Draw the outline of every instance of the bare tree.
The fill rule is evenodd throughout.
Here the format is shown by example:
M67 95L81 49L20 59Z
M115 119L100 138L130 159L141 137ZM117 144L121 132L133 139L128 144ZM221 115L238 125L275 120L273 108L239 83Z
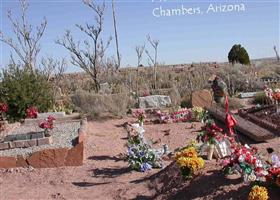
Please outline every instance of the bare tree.
M67 63L65 59L63 59L60 61L55 59L51 57L46 57L48 58L43 58L41 61L40 70L45 76L50 83L52 84L54 95L55 99L56 97L60 97L64 95L61 88L62 88L62 80L64 76L64 74L67 68Z
M104 21L105 5L104 1L102 5L98 5L92 0L83 0L83 3L92 10L95 15L95 24L91 25L87 23L85 26L80 25L76 25L80 31L87 35L90 41L86 40L86 38L83 42L84 46L82 48L80 42L75 41L69 29L65 34L63 38L56 41L56 43L66 48L70 52L71 56L71 63L74 65L79 67L89 74L92 78L95 84L95 90L97 93L100 89L100 74L102 71L102 67L104 67L104 60L105 52L108 48L113 37L110 37L105 44L102 38L101 39L101 34L103 30Z
M152 56L148 50L145 50L146 53L148 57L148 61L150 65L153 65L153 69L154 85L154 89L158 88L157 87L156 85L157 73L156 75L157 62L158 50L159 40L155 39L153 39L149 36L151 35L147 35L147 39L150 44L154 50L154 55Z
M143 45L137 45L135 48L135 49L137 56L137 73L136 77L137 75L136 80L136 92L138 96L139 90L138 92L139 88L139 67L141 63L143 56L143 55L145 48L145 44Z
M67 68L67 63L65 59L62 59L62 61L57 60L51 57L47 57L49 58L43 58L41 61L40 69L45 75L48 81L50 81L52 77L53 78L59 81L65 72Z
M116 70L118 70L120 67L121 63L121 59L119 51L118 35L117 28L116 19L115 4L114 0L112 0L112 8L113 22L114 28L115 40L116 46L117 62L117 66Z
M35 31L31 24L29 24L27 14L28 9L29 5L26 0L20 0L21 12L21 16L20 20L15 19L12 15L12 11L10 9L8 12L8 19L10 20L15 38L14 39L7 37L0 31L0 40L10 46L19 58L20 60L27 69L33 71L36 66L36 62L38 55L40 51L40 46L39 42L43 35L47 25L47 20L44 18L40 25L36 26ZM11 59L14 63L14 58L11 54Z
M277 61L279 62L280 60L278 52L276 46L274 46L274 50L276 54Z

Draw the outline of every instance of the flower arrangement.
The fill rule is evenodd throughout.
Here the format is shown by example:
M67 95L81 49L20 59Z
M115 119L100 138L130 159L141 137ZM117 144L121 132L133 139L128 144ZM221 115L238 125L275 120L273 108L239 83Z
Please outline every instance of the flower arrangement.
M45 129L45 133L46 133L53 129L54 127L54 123L55 119L54 117L50 115L49 117L48 115L48 118L44 120L44 121L39 124L39 127L43 129Z
M267 182L277 186L280 187L280 161L279 157L275 154L274 153L271 157L271 160L269 162L270 166L268 170L268 175L266 176L266 180Z
M280 100L280 89L275 89L274 91L270 88L266 86L265 85L264 90L266 97L267 97L273 102L276 104L279 104Z
M8 105L5 103L0 103L0 115L1 113L0 117L2 117L0 119L3 120L4 120L5 115L8 111Z
M192 110L192 114L193 120L201 122L204 122L205 121L207 117L208 111L204 109L201 107L193 107Z
M151 148L151 147L145 140L142 134L138 134L134 135L128 139L127 148L128 146L128 152L127 157L129 164L130 167L135 170L139 171L144 172L153 168L158 168L162 166L162 162L160 154L155 150Z
M160 122L163 123L170 123L185 122L190 121L192 118L192 111L190 109L186 109L184 108L170 114L168 113L157 112L158 117L160 118Z
M138 123L142 125L143 125L144 122L147 117L144 110L138 109L134 114L133 112L133 116L137 118L138 119Z
M257 149L253 147L254 148L252 148L247 145L243 146L239 144L234 147L233 152L229 157L223 160L224 169L223 167L223 169L226 174L235 174L233 173L241 174L243 177L245 182L253 182L258 181L265 182L267 178L265 178L268 174L267 170L269 166L264 162L262 161L257 153Z
M248 199L249 200L267 200L269 199L268 192L266 188L261 186L256 185L254 186L253 186L249 194Z
M183 177L186 179L191 178L199 169L203 168L205 163L203 159L200 157L199 157L196 149L193 145L189 145L189 146L183 149L175 154L175 158L176 162L180 169Z
M197 141L200 142L200 141L207 144L216 144L218 140L220 140L222 136L221 135L222 131L223 133L223 129L217 126L213 120L208 120L203 128L203 131L199 133L197 137Z
M36 107L32 106L28 108L27 107L26 114L27 118L31 118L31 119L39 117L38 116L38 109Z
M272 97L276 102L280 102L280 89L275 89L274 94L273 92Z
M273 186L274 184L279 187L280 187L280 167L276 168L270 168L268 171L268 175L266 176L266 180L267 182L272 184Z

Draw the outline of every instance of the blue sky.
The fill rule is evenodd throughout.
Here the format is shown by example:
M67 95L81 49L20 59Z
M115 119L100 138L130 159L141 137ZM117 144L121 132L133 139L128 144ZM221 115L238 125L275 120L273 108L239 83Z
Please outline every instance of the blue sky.
M122 66L132 65L136 65L137 61L134 47L138 44L143 44L146 40L146 35L150 34L151 36L160 40L159 51L159 61L168 64L185 63L211 61L226 61L228 52L233 44L240 43L246 48L251 58L258 58L275 56L272 46L276 45L279 49L279 0L257 0L253 1L249 0L238 1L228 0L213 1L189 0L182 1L176 0L168 0L164 2L152 2L152 0L125 0L120 1L116 0L116 4L120 49L122 57ZM75 26L75 24L80 24L89 23L93 21L92 11L82 4L80 0L29 0L29 15L30 23L34 25L39 24L45 15L48 21L47 29L41 41L41 49L40 56L52 56L59 59L63 57L69 59L69 54L65 49L54 42L57 38L61 38L67 29L71 30L77 40L86 39L85 35L81 34ZM12 30L6 15L8 9L11 9L15 16L19 17L19 4L17 0L1 0L1 29L7 36L12 36ZM153 16L153 9L161 7L165 9L180 8L182 5L187 8L191 8L200 7L204 14L164 17L158 17ZM211 2L214 5L224 5L245 3L245 12L211 12L206 15L206 11ZM110 1L106 1L107 6L105 20L104 39L113 34L111 9ZM1 43L0 67L5 66L9 61L9 57L11 50L6 44ZM110 48L107 53L113 55L115 46L113 41ZM79 68L70 66L68 70L72 71L79 70ZM147 58L144 58L143 64L146 64Z

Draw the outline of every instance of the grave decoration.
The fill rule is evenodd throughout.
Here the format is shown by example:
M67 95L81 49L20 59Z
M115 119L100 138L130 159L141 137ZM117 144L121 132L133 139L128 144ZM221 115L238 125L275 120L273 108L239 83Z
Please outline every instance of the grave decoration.
M8 111L8 105L5 103L0 103L0 132L4 131L6 128L6 126L8 122L6 121L5 120L5 116Z
M233 116L233 115L229 113L229 103L228 96L226 96L225 99L225 106L226 116L225 123L228 130L228 132L230 136L234 136L234 128L237 124L237 122Z
M5 119L5 115L8 111L8 105L5 103L0 103L0 120L4 120Z
M265 85L264 90L266 96L266 98L267 96L270 101L271 102L276 105L277 114L278 113L280 113L280 89L275 89L274 91L270 88L266 86Z
M43 129L44 129L45 134L48 135L49 135L50 131L54 128L54 123L55 119L54 117L50 115L49 117L48 115L48 118L41 122L40 121L39 127Z
M144 122L147 117L144 110L141 109L137 109L136 112L133 113L133 117L134 117L138 119L138 124L139 122L140 126L143 126Z
M227 87L226 83L220 78L221 77L215 76L215 78L212 83L213 96L216 103L223 103L224 101L224 99L227 93Z
M202 127L202 132L199 133L197 137L197 141L203 143L201 147L201 149L209 148L208 149L208 157L207 155L208 160L211 160L213 156L213 153L217 158L221 158L226 156L230 154L231 152L229 147L230 145L229 138L224 134L223 133L223 129L217 126L213 120L212 119L208 119L204 127Z
M181 171L181 173L184 179L189 179L191 178L198 173L199 170L203 168L205 163L203 159L199 156L196 148L196 144L195 143L191 143L184 148L179 151L175 154L175 158L176 162L179 167Z
M28 108L27 107L26 113L26 117L29 118L33 119L38 117L38 109L36 107L32 106Z
M274 101L275 101L277 113L280 113L280 89L276 89L272 97L273 97Z
M274 185L278 185L276 186L280 187L280 161L279 157L275 154L274 153L271 157L271 159L267 162L270 164L270 168L268 170L268 175L266 177L266 181L271 184Z
M202 108L203 107L196 107L198 106L192 108L192 118L195 122L196 121L204 123L208 116L208 111Z
M191 120L192 118L192 111L189 109L188 109L182 108L184 109L179 109L178 111L171 113L164 112L158 111L156 113L159 118L161 123L171 123L186 122Z
M248 200L268 200L269 198L268 192L266 188L261 186L256 185L254 186L253 186L248 196Z
M128 135L129 136L127 144L128 149L127 158L130 167L135 170L138 171L144 172L153 168L158 168L162 167L162 161L161 156L163 155L164 151L165 150L157 150L152 148L151 144L150 144L145 140L144 135L145 130L138 124L132 124L132 129Z
M229 157L224 159L222 165L223 163L223 168L224 172L228 175L235 174L241 174L245 182L253 182L257 181L264 182L266 181L266 177L268 174L268 170L270 167L267 163L263 161L258 153L256 148L252 147L247 146L249 145L242 146L241 144L236 144L238 145L233 146L233 152Z

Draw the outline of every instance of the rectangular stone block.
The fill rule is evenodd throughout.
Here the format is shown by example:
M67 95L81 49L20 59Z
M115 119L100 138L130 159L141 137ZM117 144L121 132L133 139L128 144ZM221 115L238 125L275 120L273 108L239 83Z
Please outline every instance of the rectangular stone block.
M239 96L241 98L251 98L257 95L259 93L257 92L249 92L245 93L240 93Z
M44 138L44 132L39 132L37 133L32 133L31 135L31 139L35 139Z
M16 158L14 157L0 157L0 168L15 168L16 166Z
M17 135L16 136L16 140L29 140L30 139L30 135L26 134L19 134Z
M44 119L48 117L50 115L56 118L61 118L65 117L65 112L49 112L45 113L38 113L38 119Z
M25 141L16 141L12 142L14 143L16 148L23 148L25 145Z
M16 140L16 135L7 135L4 139L5 142L13 141Z
M9 149L9 144L6 142L2 143L0 143L0 150Z
M52 138L50 137L45 137L47 138L43 138L37 139L37 145L39 146L44 145L48 145L52 143Z
M24 141L24 147L26 148L34 146L37 146L37 141L35 138L34 140L30 140Z

